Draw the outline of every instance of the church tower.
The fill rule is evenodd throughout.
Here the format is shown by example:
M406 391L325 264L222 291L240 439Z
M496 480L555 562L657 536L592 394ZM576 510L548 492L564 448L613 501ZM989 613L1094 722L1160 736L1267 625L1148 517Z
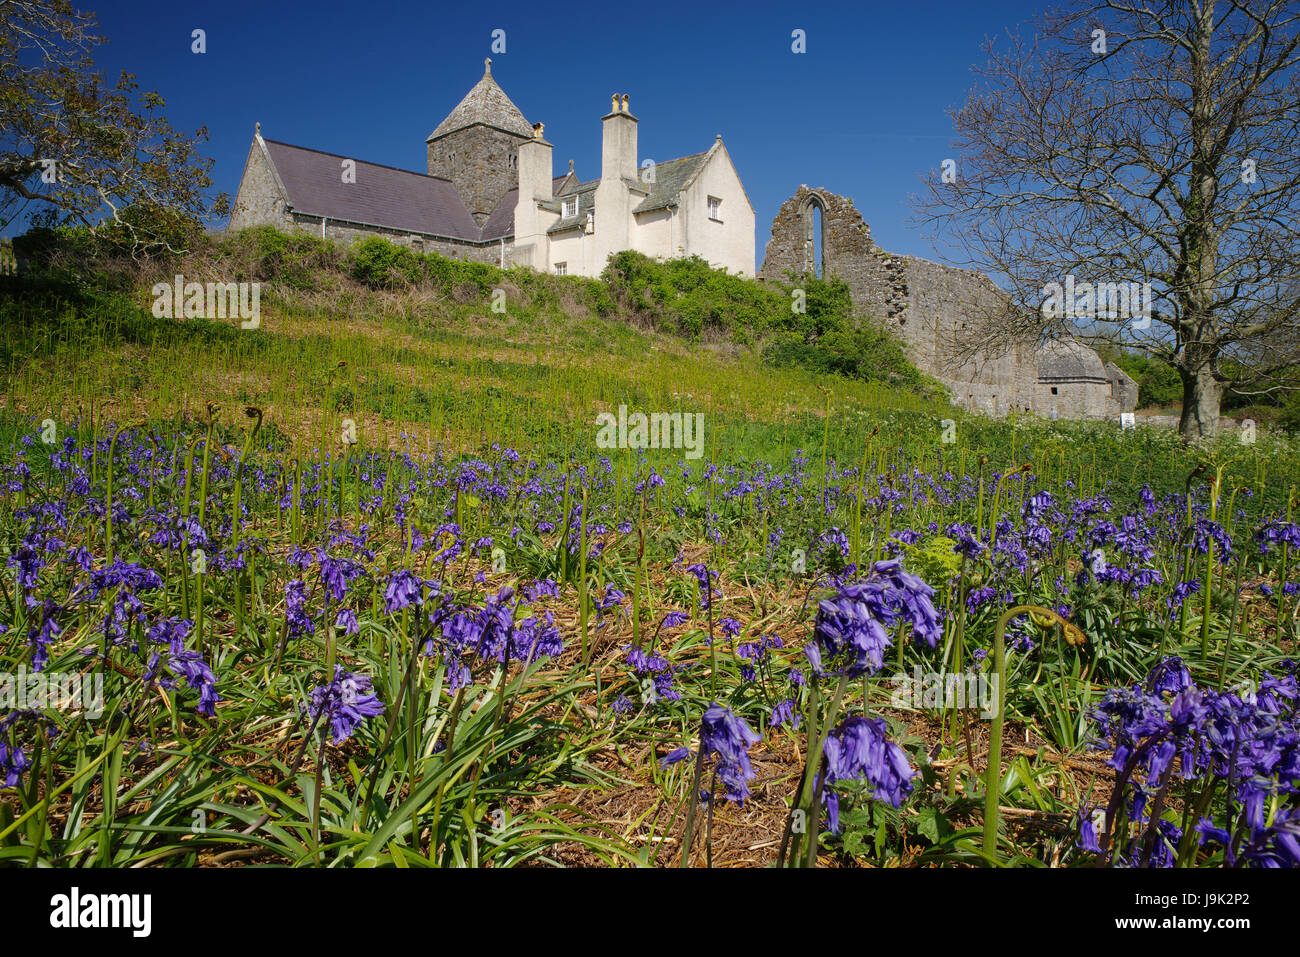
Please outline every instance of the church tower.
M491 76L491 59L485 59L485 74L427 139L428 175L450 179L478 226L482 225L504 197L518 183L518 147L533 138L532 126Z

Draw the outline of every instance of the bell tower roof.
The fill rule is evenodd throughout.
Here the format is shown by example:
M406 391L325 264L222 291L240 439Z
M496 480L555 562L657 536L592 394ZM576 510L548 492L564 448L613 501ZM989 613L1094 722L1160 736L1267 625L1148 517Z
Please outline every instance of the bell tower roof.
M461 129L476 125L483 125L499 129L526 138L532 138L533 127L492 77L490 57L485 62L485 72L478 82L427 138L425 142L430 142Z

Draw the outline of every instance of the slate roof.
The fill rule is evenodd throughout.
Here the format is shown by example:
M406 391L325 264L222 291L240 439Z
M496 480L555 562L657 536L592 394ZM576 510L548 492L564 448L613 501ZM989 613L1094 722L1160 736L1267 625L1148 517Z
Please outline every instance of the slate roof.
M496 208L485 221L480 231L482 240L499 240L514 235L514 215L518 194L518 188L509 191L505 194Z
M1104 367L1109 379L1115 379L1126 380L1136 386L1138 385L1137 380L1134 379L1126 372L1114 362L1107 362Z
M1039 381L1108 381L1107 373L1099 356L1086 345L1075 340L1053 340L1040 345L1037 356Z
M641 184L650 188L649 195L633 209L633 213L641 213L663 208L676 204L678 194L701 167L708 151L655 164L655 182Z
M427 142L476 124L482 124L531 138L533 134L532 126L492 77L489 68L480 80L427 138Z
M630 188L646 192L645 198L632 208L633 213L643 213L676 205L681 191L701 168L710 151L698 153L656 164L654 183L647 183L641 178L625 181ZM567 197L578 196L578 208L576 216L561 219L547 229L548 234L558 233L584 225L587 211L594 207L595 190L600 181L592 180L567 189L563 195ZM561 207L557 203L547 204L558 212Z
M355 159L356 183L344 183L341 176L343 160L352 158L263 139L295 212L316 216L471 241L481 240L480 231L452 183L448 180Z
M553 179L553 196L558 196L565 192L568 192L580 185L577 176L570 172ZM565 184L571 181L572 185L566 190Z
M450 180L355 159L356 183L342 182L342 161L350 157L308 149L268 139L263 139L295 213L475 242L499 240L513 235L517 189L506 194L480 230ZM552 179L553 194L568 175Z

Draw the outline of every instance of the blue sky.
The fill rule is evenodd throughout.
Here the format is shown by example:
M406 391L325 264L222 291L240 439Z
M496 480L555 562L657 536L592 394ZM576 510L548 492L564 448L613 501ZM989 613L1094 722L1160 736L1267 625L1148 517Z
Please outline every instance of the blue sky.
M170 121L180 130L207 126L217 188L234 195L257 120L266 137L407 169L425 170L425 138L482 74L484 56L492 55L494 77L531 122L545 122L559 174L572 157L583 180L599 174L600 124L612 91L627 92L639 125L640 156L660 161L706 149L721 133L756 209L758 266L779 205L803 183L853 197L881 247L896 253L939 258L906 204L924 176L951 154L949 109L964 103L983 39L1024 23L1042 7L1038 0L943 0L842 3L530 3L461 4L340 0L230 0L195 4L172 0L80 0L97 15L108 44L98 49L97 63L112 78L122 69L135 73L142 88L161 92ZM206 30L207 54L191 53L191 31ZM790 51L794 29L806 30L807 53ZM491 53L492 31L505 29L506 53Z

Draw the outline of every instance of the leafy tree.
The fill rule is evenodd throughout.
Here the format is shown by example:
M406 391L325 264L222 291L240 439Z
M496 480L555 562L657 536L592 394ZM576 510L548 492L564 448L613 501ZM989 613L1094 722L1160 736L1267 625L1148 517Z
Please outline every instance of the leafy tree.
M1286 400L1283 404L1278 419L1278 425L1289 435L1294 436L1300 433L1300 392L1293 392L1288 395Z
M93 15L77 11L67 0L0 0L0 209L0 224L7 224L35 203L35 226L80 224L117 242L126 242L135 253L157 250L180 251L208 218L227 215L230 200L223 194L208 202L212 161L197 154L197 144L208 139L206 128L187 136L174 130L161 113L165 101L155 92L141 93L133 75L124 72L112 87L95 70L91 52L102 43Z

